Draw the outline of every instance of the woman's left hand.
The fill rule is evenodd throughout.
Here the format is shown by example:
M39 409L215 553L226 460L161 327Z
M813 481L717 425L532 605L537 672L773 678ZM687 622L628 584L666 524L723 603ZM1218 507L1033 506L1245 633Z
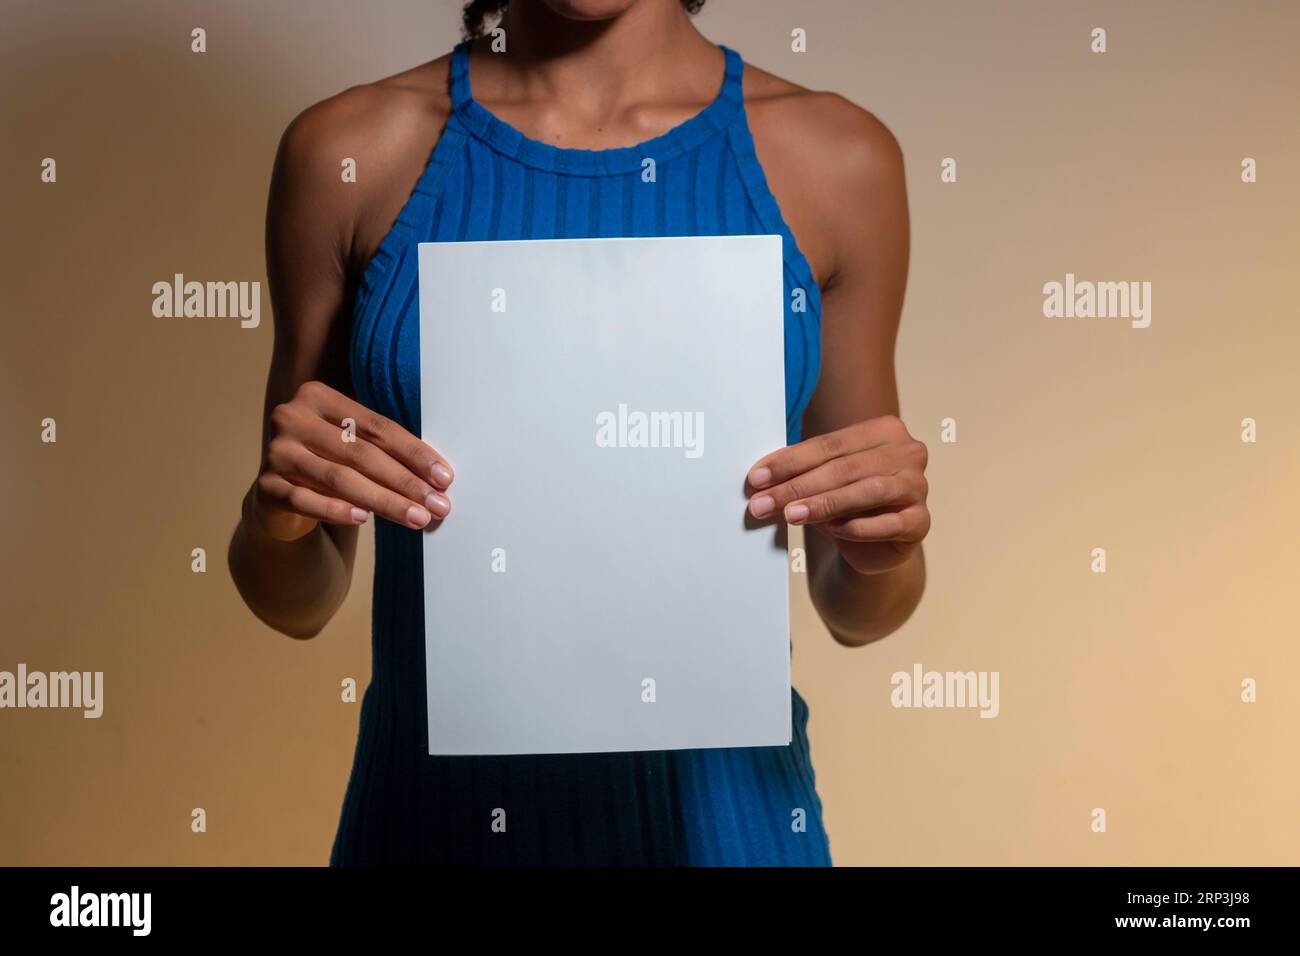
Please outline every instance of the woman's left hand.
M770 517L780 510L789 525L818 525L835 539L845 561L860 574L873 574L891 570L906 562L929 531L928 484L924 474L929 455L925 444L913 438L899 417L888 415L867 420L775 451L756 462L746 478L752 491L748 508L755 518Z

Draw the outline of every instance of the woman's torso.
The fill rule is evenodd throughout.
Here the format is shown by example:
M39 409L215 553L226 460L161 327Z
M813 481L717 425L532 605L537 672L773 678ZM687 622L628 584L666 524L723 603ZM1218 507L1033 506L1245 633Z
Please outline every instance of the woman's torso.
M830 860L808 747L806 704L793 693L794 739L789 747L521 757L430 757L427 752L420 533L377 519L371 681L364 698L355 760L332 856L333 863L394 862L825 864ZM799 440L801 415L812 394L820 363L820 293L810 266L786 223L756 153L744 103L742 59L726 49L726 77L715 100L667 133L633 147L599 150L560 149L526 137L473 99L466 46L452 54L449 75L451 115L417 183L363 271L353 311L350 358L353 386L360 401L420 434L415 246L417 242L625 236L778 234L784 246L787 439Z

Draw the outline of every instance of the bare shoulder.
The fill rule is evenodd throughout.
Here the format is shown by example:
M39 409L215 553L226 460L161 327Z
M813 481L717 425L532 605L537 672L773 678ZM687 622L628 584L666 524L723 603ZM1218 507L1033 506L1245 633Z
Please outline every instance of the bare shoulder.
M446 83L449 55L372 83L356 85L304 109L289 124L281 137L275 172L282 194L291 201L295 194L315 207L311 218L325 217L338 232L344 258L368 260L408 197L445 125L451 106Z
M755 67L746 65L746 105L754 132L776 151L786 150L797 153L803 163L817 176L843 174L852 177L888 175L902 165L902 150L890 129L873 114L837 93L811 90Z
M905 192L903 153L891 130L875 115L837 93L811 90L748 64L745 71L746 109L761 163L791 229L809 257L820 280L825 280L836 271L840 257L838 229L853 230L853 223L865 207L878 206L881 198L895 200Z

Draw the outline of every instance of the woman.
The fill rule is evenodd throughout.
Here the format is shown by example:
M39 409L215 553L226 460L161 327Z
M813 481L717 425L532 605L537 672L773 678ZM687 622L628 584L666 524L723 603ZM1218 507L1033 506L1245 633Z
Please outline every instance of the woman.
M897 630L917 605L925 580L920 542L927 532L925 449L898 420L893 354L907 271L908 223L901 152L890 133L869 114L833 94L811 92L744 64L736 53L708 42L691 24L696 0L478 0L465 6L468 42L425 66L340 94L303 112L287 129L278 152L268 208L268 265L276 332L266 399L263 461L231 545L231 571L247 604L265 623L292 637L310 638L325 626L348 592L359 525L376 516L372 683L365 694L355 759L331 863L830 864L806 735L807 707L793 694L794 740L788 747L519 757L431 757L426 752L420 530L452 516L453 464L420 441L415 243L423 241L691 234L780 234L784 239L788 445L759 459L747 476L751 513L805 526L812 600L833 636L843 645L858 646ZM484 21L500 12L502 35L482 36ZM657 163L653 183L641 178L647 156ZM342 441L344 419L355 422L356 441ZM493 37L505 36L506 52L493 52ZM355 161L355 182L339 173Z

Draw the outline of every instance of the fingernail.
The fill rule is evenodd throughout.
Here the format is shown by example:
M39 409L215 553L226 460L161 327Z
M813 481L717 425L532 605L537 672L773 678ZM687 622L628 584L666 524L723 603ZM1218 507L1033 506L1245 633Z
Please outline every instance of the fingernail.
M440 462L435 462L431 467L431 473L434 479L440 486L445 488L452 482L453 478L452 472L444 465Z
M786 507L785 512L785 518L788 523L798 524L804 521L809 517L810 511L809 507L803 504L791 504Z
M773 497L769 495L762 495L751 500L750 507L752 515L760 518L770 513L775 508L775 502Z
M450 510L450 504L448 499L441 495L436 493L432 493L426 499L426 504L431 512L441 518L445 516Z
M771 480L772 475L770 469L765 467L760 467L752 470L749 475L749 481L751 485L756 488L760 488L766 486Z
M407 515L407 522L416 527L422 527L428 524L431 519L430 512L424 508L413 504L408 510Z
M354 507L351 510L352 519L358 524L363 523L368 519L368 512L362 509Z

